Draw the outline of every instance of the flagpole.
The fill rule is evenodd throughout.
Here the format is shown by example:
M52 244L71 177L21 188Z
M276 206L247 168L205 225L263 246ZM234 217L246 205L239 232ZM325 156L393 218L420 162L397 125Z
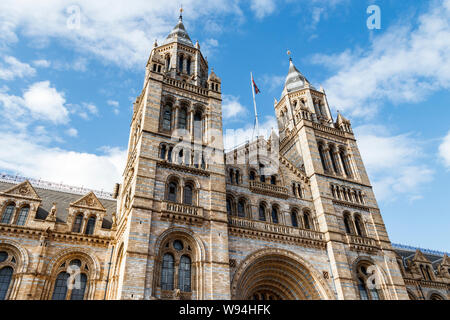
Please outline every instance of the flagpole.
M255 115L255 126L257 135L257 139L259 135L259 130L258 117L256 104L255 93L253 77L252 72L251 73L251 84L253 96L254 107Z

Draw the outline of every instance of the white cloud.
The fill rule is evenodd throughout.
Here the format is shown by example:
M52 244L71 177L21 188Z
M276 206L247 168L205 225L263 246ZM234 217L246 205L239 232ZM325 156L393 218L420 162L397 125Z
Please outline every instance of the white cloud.
M251 9L254 13L257 18L261 19L271 14L275 11L276 5L274 0L251 0L251 4L250 7Z
M258 86L260 90L263 90L271 92L275 92L280 95L283 89L284 83L287 75L287 71L286 70L286 75L274 75L264 74L261 78L261 80L263 84L261 87Z
M443 160L445 165L450 169L450 130L447 135L444 137L444 141L442 143L439 147L439 154L442 159Z
M323 55L316 55L312 61L327 66L337 72L324 83L330 103L341 110L350 112L354 115L364 116L372 115L383 101L388 100L394 103L411 102L416 103L422 101L431 93L437 90L450 88L450 0L444 0L437 6L438 2L433 2L428 12L422 14L418 19L416 28L406 24L394 25L379 36L375 36L370 48L366 49L357 48L353 50L347 50L339 54L329 56Z
M241 128L235 129L226 129L224 133L224 146L225 150L229 150L234 147L242 144L248 141L256 140L256 133L254 130L254 123L248 123ZM270 136L272 129L278 134L278 126L275 117L270 116L265 118L265 121L259 124L259 136L264 136L266 139Z
M358 143L364 163L372 182L378 200L385 201L389 201L393 200L399 196L407 196L410 200L416 199L420 196L421 186L425 183L430 182L433 178L434 171L427 165L423 163L424 153L421 146L421 141L413 138L411 134L391 135L388 129L383 126L368 125L355 128L355 133L358 138Z
M34 76L36 74L36 70L28 64L20 61L14 57L9 56L0 57L4 61L0 63L0 79L5 80L13 80L17 78L21 78Z
M64 105L66 101L63 93L58 92L56 89L51 87L49 81L44 81L35 83L29 87L23 96L23 105L31 111L36 118L47 120L57 123L66 123L68 120L68 111Z
M50 61L43 59L39 59L41 60L35 60L32 62L35 67L47 68L50 67L51 63Z
M59 182L76 186L81 186L108 191L112 191L114 184L121 181L121 176L126 160L126 151L118 148L104 147L99 154L71 151L58 148L51 148L41 144L35 143L33 139L25 135L11 134L7 132L2 132L0 142L0 167L13 173L38 179L43 178L50 181Z
M108 105L112 106L113 110L113 111L116 115L119 114L119 102L117 101L112 100L108 100L107 103Z
M51 87L50 81L43 81L41 82L37 82L29 86L25 91L22 97L8 94L6 90L0 91L0 106L2 106L3 116L11 120L24 121L24 125L32 120L27 117L22 117L28 113L29 111L33 119L44 120L56 123L65 123L69 121L68 112L65 106L65 101L64 94Z
M227 120L240 116L242 120L242 116L246 114L247 112L246 108L240 104L239 99L239 98L232 95L223 95L223 100L222 111L223 117L226 121Z
M104 0L78 0L74 3L54 0L43 0L38 2L29 0L1 0L0 5L0 36L8 46L16 42L23 36L42 46L49 45L49 40L56 39L62 42L66 46L75 49L84 56L94 55L106 62L111 62L123 67L142 67L149 55L154 39L163 40L177 22L179 2L154 0L150 1L130 0L125 3L116 3L112 6L110 1ZM190 22L202 21L206 18L228 15L240 16L242 14L237 1L231 1L213 0L206 2L202 0L187 0L183 2L185 22L188 32ZM66 10L73 5L78 6L80 15L73 11ZM71 23L79 19L79 27Z
M74 128L68 128L70 129L66 130L66 134L72 137L77 137L78 135L78 131Z

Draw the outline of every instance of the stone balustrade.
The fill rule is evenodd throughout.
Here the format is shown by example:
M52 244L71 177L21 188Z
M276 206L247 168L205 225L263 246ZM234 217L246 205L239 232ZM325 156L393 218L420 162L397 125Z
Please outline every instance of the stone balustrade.
M164 82L175 87L176 87L187 90L203 95L208 95L208 90L204 88L194 85L185 82L170 78L166 77L165 76L164 81Z
M164 201L163 203L162 201L162 206L161 210L164 212L182 214L203 217L203 208L199 207L191 206L189 205Z
M249 184L250 189L252 192L261 194L285 199L289 197L289 193L288 189L284 187L256 181L250 181Z
M358 250L369 251L373 251L377 249L377 244L375 240L371 238L354 235L346 234L347 243L349 244L351 248Z

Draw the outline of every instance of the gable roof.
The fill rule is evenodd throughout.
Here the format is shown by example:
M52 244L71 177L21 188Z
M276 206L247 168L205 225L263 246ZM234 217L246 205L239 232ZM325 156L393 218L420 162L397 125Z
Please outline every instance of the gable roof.
M33 199L37 200L41 200L35 189L33 187L28 180L27 180L19 184L11 186L9 189L0 192L9 195L16 196Z

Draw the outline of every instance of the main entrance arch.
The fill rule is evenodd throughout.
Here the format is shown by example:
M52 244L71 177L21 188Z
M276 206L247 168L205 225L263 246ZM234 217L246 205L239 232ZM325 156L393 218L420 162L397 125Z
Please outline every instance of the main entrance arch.
M231 290L233 299L244 300L310 300L333 299L333 295L327 285L314 270L312 266L292 252L280 249L263 249L254 253L242 262L234 276Z

